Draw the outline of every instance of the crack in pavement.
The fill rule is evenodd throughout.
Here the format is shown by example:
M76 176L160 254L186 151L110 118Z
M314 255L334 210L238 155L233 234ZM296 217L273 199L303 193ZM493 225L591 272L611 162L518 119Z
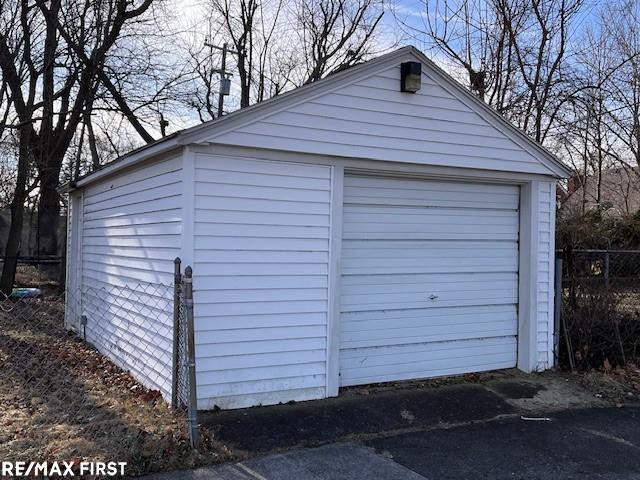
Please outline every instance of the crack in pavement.
M387 430L379 432L348 434L337 439L333 440L327 443L347 441L370 441L385 438L389 438L406 434L419 433L441 430L448 430L456 428L475 425L495 422L496 421L521 418L519 413L513 414L500 414L493 417L482 419L459 422L444 422L428 425L410 427Z
M625 439L602 431L584 428L580 428L580 430L595 436L602 438L630 447L634 449L640 450L640 447L629 441Z

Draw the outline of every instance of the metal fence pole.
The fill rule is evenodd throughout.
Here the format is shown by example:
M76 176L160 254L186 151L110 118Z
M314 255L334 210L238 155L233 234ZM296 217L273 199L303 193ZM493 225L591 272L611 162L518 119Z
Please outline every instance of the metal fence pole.
M194 329L193 298L192 273L192 268L187 265L183 281L184 285L184 299L186 311L187 343L187 362L189 386L189 394L188 417L191 446L193 448L198 448L199 440L197 413L196 379L195 370L195 352Z
M555 279L554 312L554 366L559 366L559 356L560 334L562 309L563 295L562 287L563 271L563 260L560 258L556 258L555 263Z
M173 348L172 381L172 397L171 404L173 409L177 408L178 404L178 393L179 343L180 315L180 306L181 300L180 296L181 276L181 259L177 256L174 261L174 287L173 310Z
M604 268L605 286L608 290L609 286L609 282L610 262L610 255L608 250L605 254L605 264Z

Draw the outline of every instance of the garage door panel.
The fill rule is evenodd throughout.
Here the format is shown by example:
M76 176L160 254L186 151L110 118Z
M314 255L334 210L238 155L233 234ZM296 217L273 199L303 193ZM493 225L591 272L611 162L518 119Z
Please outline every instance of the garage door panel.
M395 363L406 363L418 360L420 355L427 351L433 355L429 358L436 359L451 358L455 356L464 357L472 356L477 353L488 354L494 351L498 352L507 350L514 345L515 338L503 337L490 338L483 337L460 342L443 342L415 343L395 346L391 348L382 348L376 347L360 349L350 349L342 355L345 368L355 368L366 365L382 365Z
M474 272L466 274L453 273L435 274L424 273L416 274L405 274L402 272L395 274L375 274L376 267L372 266L370 271L363 274L353 275L343 274L343 296L345 292L354 293L359 293L358 287L362 287L366 292L367 285L377 286L376 285L388 286L392 289L394 284L420 285L424 288L445 289L450 289L452 284L458 285L463 284L477 284L485 287L487 282L509 282L517 284L517 273L513 272Z
M356 206L346 205L344 211L344 221L353 224L389 224L424 224L428 222L432 224L443 224L447 225L458 224L464 225L471 224L485 225L489 222L498 225L513 225L513 220L517 213L511 210L500 210L469 208L464 209L456 208L426 208L401 206L391 207L374 207L366 205L360 205Z
M515 337L504 337L495 339L478 339L450 342L440 342L356 349L342 360L341 373L341 384L346 385L354 385L381 381L380 378L393 378L397 380L431 377L435 376L512 367L516 360Z
M516 242L492 242L488 247L481 242L460 242L460 247L452 242L402 242L402 248L395 248L397 242L344 240L343 247L342 274L347 275L358 275L405 273L472 273L480 271L487 272L516 272L518 267L518 251Z
M502 369L511 368L511 364L516 360L512 353L507 353L502 355L492 355L490 360L485 363L466 362L462 360L456 359L429 362L413 363L410 368L400 369L396 366L390 366L389 368L371 369L370 374L358 377L351 372L347 372L348 376L340 385L347 386L362 385L381 382L380 378L389 378L393 377L393 380L383 380L386 381L399 381L423 378L430 378L469 373Z
M352 368L346 367L343 370L345 377L354 380L345 384L357 384L374 382L381 375L385 376L394 375L396 379L417 378L426 378L439 371L444 370L455 373L454 369L464 367L462 373L482 370L484 365L500 365L496 368L509 368L508 364L515 359L512 349L507 345L502 348L498 347L476 348L469 348L466 353L458 350L451 350L431 353L427 361L422 352L410 356L400 354L381 357L372 356L368 358L369 362L362 366L355 363ZM398 363L401 355L405 363ZM366 378L366 382L360 381Z
M436 326L452 326L477 322L481 323L491 321L512 321L515 327L517 320L517 312L514 305L485 305L481 306L461 307L456 308L410 309L390 312L384 311L371 312L363 311L342 313L341 332L365 331L372 329L380 329L391 326L397 327Z
M355 202L361 202L364 204L372 206L385 205L412 206L417 207L424 206L425 202L421 199L403 199L401 202L373 196L352 196L343 198L345 203L353 204ZM434 197L433 202L439 207L448 207L473 208L477 205L476 201L456 199L455 196L449 200ZM484 208L488 208L512 210L512 202L488 201L483 203Z
M345 180L342 251L340 372L342 385L425 377L516 366L517 332L519 187L513 186L347 176Z
M407 274L432 273L444 274L449 273L464 273L471 274L481 269L487 272L497 272L512 271L518 264L517 254L510 258L466 258L444 257L435 259L415 258L378 258L374 256L366 258L350 259L345 259L343 266L344 275L396 274L401 273Z
M455 280L456 275L443 274L442 282L438 282L438 274L420 275L367 275L366 279L360 279L356 276L344 276L341 297L342 312L365 310L391 310L415 308L437 308L467 305L512 304L517 301L518 285L516 274L500 273L498 274L470 274L480 278L472 279L466 278L467 274L458 274L459 280Z
M371 330L364 332L344 332L342 342L343 348L354 348L377 347L395 345L401 345L413 343L423 343L474 339L481 335L487 335L494 337L516 335L517 329L511 320L501 321L494 321L483 323L475 322L467 324L451 325L390 328L386 327L376 330Z
M423 181L415 180L380 178L366 178L361 181L355 177L345 178L345 191L344 200L346 204L373 205L387 205L445 207L461 207L474 208L480 205L484 208L517 210L519 200L519 191L518 187L507 185L457 184L453 182L437 182L429 181L427 186Z
M449 295L444 299L439 299L437 306L433 302L419 301L412 302L410 301L405 301L393 303L387 302L381 303L346 305L343 311L347 313L354 310L361 311L379 311L377 310L392 311L402 309L423 309L464 306L474 306L479 304L478 298L467 298L464 294L456 295ZM501 305L515 302L517 299L517 292L507 292L507 297L503 296L497 297L486 296L486 301L481 303L485 305Z
M472 282L462 282L454 286L445 284L434 285L425 287L421 284L411 283L398 283L386 285L367 284L363 285L355 285L350 288L346 287L342 299L342 305L357 305L368 304L372 298L375 303L394 302L402 301L404 299L414 301L427 300L437 308L439 301L457 298L467 295L471 295L475 298L492 297L496 294L504 293L506 299L513 300L511 292L518 289L517 282L493 280L490 285Z
M491 229L484 229L488 222L482 222L475 224L432 224L428 223L404 224L394 224L390 222L378 222L374 224L360 223L353 223L343 229L343 238L348 240L352 239L363 240L396 240L403 242L410 240L437 240L441 239L456 240L510 240L514 241L518 239L518 232L517 225L492 225ZM391 225L395 228L391 231L387 228ZM402 248L402 244L395 247Z
M498 303L503 304L512 303L517 300L517 287L505 282L483 288L479 285L458 285L445 290L444 286L426 292L422 289L413 287L407 284L397 284L390 286L390 291L385 291L384 286L365 285L375 291L368 293L345 293L342 297L343 312L349 311L356 307L368 310L383 310L413 308L440 308L451 302L460 301L475 301L475 305L492 304ZM420 307L413 307L408 305L416 304Z
M476 257L487 258L503 258L506 250L513 248L517 255L517 242L493 241L478 241L466 240L462 242L440 241L404 241L401 249L389 249L391 242L383 241L370 241L344 240L342 250L349 250L347 257L351 259L362 258L417 258L415 257L434 259L443 257L464 258L472 258Z
M381 189L390 190L388 189L431 191L450 192L464 192L465 194L470 192L496 194L505 194L518 195L518 187L514 185L504 184L500 185L484 183L465 183L452 180L443 180L430 179L427 186L422 179L416 178L409 178L405 176L388 176L384 175L380 176L349 174L345 180L345 185L352 187L358 187L371 188L374 186Z
M506 336L515 334L517 327L514 322L514 318L510 316L502 319L491 318L484 321L479 321L474 318L467 318L466 322L442 324L434 324L427 322L417 322L411 326L411 322L402 322L392 323L384 321L377 324L371 324L366 330L359 330L356 322L343 330L343 342L368 341L374 339L379 339L383 340L401 338L416 338L423 335L425 340L415 341L420 344L429 341L429 334L440 336L446 334L463 335L468 339L468 332L495 331L504 331L508 333L493 336ZM393 344L413 342L400 342L394 341Z

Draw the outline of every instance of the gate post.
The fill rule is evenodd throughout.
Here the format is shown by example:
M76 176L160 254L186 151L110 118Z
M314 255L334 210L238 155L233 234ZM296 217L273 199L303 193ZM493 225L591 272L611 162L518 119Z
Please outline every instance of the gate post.
M177 256L174 260L174 286L173 309L173 346L172 369L172 396L171 405L173 409L176 409L178 405L178 392L179 342L181 295L180 289L182 280L181 275L181 259Z
M187 357L187 361L189 388L189 395L188 416L190 439L192 448L198 448L199 442L199 436L197 414L197 406L195 360L194 323L193 302L192 268L187 265L183 281L184 285L184 298L186 313Z
M559 356L560 334L562 309L563 295L562 286L563 270L563 260L560 258L556 258L555 263L555 274L554 317L554 333L553 337L554 343L553 347L554 357L554 365L556 368L559 364Z

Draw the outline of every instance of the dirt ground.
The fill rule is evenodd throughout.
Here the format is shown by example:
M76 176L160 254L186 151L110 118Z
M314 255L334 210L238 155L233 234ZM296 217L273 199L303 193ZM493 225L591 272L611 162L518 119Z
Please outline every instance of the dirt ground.
M173 412L157 391L151 391L141 385L128 373L117 367L88 344L63 328L63 305L60 299L39 298L16 302L9 300L0 303L0 458L5 461L65 461L78 463L85 460L123 461L128 463L127 474L132 475L220 462L233 458L225 446L211 438L206 431L201 432L203 440L200 451L192 451L189 446L184 412Z

